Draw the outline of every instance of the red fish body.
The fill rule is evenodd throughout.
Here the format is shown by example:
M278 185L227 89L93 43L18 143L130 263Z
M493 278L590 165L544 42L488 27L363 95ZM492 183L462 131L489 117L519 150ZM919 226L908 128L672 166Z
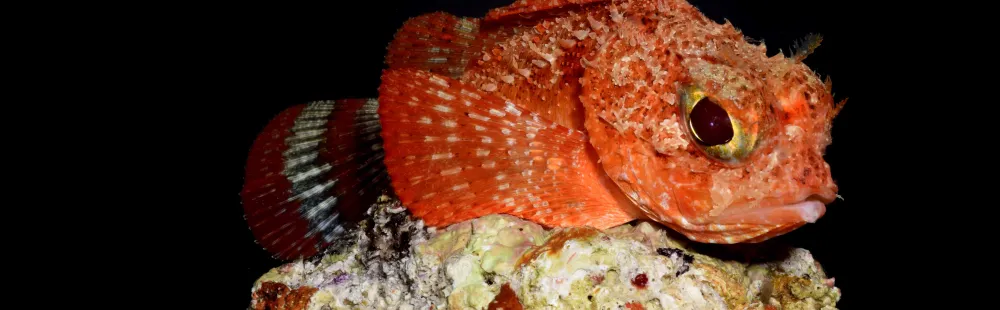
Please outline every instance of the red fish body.
M757 242L779 235L820 218L838 190L821 155L830 141L830 123L841 107L834 104L828 79L825 83L800 61L815 45L802 49L794 57L766 56L766 47L748 43L732 25L714 23L689 4L679 0L565 1L522 1L492 11L483 19L460 18L439 12L407 20L390 45L378 100L346 100L295 107L276 118L260 137L252 150L243 197L248 220L259 242L282 259L314 254L334 241L345 223L358 218L380 189L389 185L414 216L433 226L443 226L493 213L511 214L549 226L590 226L603 229L638 219L656 220L698 242L723 243Z

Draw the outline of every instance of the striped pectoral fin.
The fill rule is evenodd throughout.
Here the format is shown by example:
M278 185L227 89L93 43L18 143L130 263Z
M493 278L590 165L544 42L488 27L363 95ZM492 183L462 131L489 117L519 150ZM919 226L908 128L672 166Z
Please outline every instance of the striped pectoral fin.
M250 152L242 196L245 215L257 242L278 259L291 259L315 255L330 245L355 222L363 218L365 212L388 185L387 175L384 168L377 108L376 99L348 99L333 101L314 102L288 108L272 120L258 137Z
M396 33L388 48L385 62L389 68L394 69L411 68L429 71L453 77L458 77L463 73L470 62L479 59L483 41L479 39L479 23L477 19L457 17L443 12L435 12L412 18L406 21Z
M601 180L601 172L595 158L587 152L587 140L582 132L560 126L519 105L447 77L417 70L389 70L384 74L380 95L380 113L385 141L386 161L394 189L406 207L429 225L442 226L494 213L512 214L547 226L589 226L605 228L624 223L634 218Z

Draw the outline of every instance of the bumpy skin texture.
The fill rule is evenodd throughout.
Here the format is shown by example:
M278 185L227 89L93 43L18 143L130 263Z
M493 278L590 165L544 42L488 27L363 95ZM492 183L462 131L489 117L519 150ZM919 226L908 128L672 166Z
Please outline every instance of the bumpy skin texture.
M418 68L447 74L482 91L476 97L500 98L557 125L586 133L588 144L584 153L592 154L604 172L595 183L610 184L609 195L601 201L627 200L617 206L599 205L594 208L656 220L699 242L718 243L758 242L780 235L822 217L826 204L835 200L837 189L822 154L829 143L831 121L842 106L834 104L829 81L824 82L801 61L816 44L787 59L784 55L767 56L765 46L750 43L733 25L714 23L686 1L677 0L636 0L628 1L519 1L510 7L496 9L474 23L477 27L456 27L468 32L461 38L477 37L468 44L473 52L464 51L449 70L441 70L440 58L421 66L419 61L394 59L395 69ZM703 97L724 108L736 129L736 137L727 145L711 147L696 141L688 121L689 112ZM552 226L572 225L529 216L524 217ZM383 117L395 109L383 102ZM403 99L411 93L395 93ZM602 228L616 223L603 221ZM400 89L396 84L382 89ZM452 222L433 221L441 226Z
M747 43L732 26L715 24L685 3L634 2L626 9L613 9L602 22L612 26L599 28L597 37L606 43L591 59L582 82L585 90L581 97L587 112L586 127L608 173L650 217L670 226L699 241L729 243L766 239L818 218L825 209L789 210L780 206L794 204L816 195L824 202L833 201L836 190L828 166L822 159L822 151L830 141L828 128L834 112L832 98L824 85L805 65L781 57L765 58L765 48ZM728 111L731 118L741 124L753 149L745 158L729 160L714 158L692 139L684 121L693 86Z

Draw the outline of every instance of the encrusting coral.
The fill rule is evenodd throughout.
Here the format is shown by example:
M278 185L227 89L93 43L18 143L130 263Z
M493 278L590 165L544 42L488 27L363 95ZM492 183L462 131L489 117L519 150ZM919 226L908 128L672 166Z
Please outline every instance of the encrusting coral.
M422 221L412 220L396 198L382 196L365 221L351 235L352 241L317 257L287 263L261 276L253 287L251 309L539 309L543 308L634 309L835 309L841 293L807 250L798 248L779 250L775 259L751 263L699 253L692 244L667 229L647 221L624 225L601 231L589 227L545 229L537 224L507 215L490 215L462 222L440 230L423 226Z

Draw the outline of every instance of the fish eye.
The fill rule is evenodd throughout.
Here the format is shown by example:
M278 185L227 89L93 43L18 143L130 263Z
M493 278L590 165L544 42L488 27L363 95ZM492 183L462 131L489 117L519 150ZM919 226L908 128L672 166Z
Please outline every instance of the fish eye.
M688 135L703 153L714 159L730 164L737 164L747 157L755 147L757 140L756 131L747 129L738 117L732 115L710 95L696 86L691 85L682 92L682 101L684 106L683 115Z
M731 120L727 111L707 97L703 97L697 102L688 116L690 129L696 140L702 144L709 146L719 145L727 143L733 139L734 132Z

